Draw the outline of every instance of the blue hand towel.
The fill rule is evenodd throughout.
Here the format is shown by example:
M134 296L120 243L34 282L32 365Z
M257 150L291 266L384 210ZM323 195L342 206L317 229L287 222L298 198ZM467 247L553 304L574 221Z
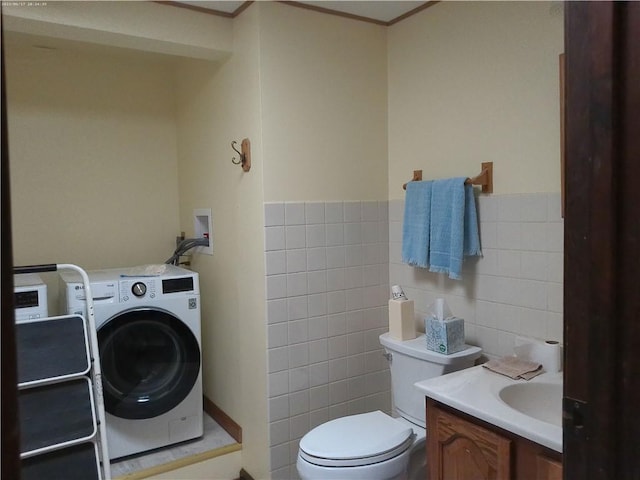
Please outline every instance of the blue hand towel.
M466 256L482 256L479 234L479 230L475 200L474 190L472 185L465 185L465 196L464 229L464 239L463 254Z
M460 280L463 260L464 255L481 255L474 195L472 185L464 185L465 177L433 181L431 203L429 265L432 272L448 273L450 278Z
M428 268L429 236L431 203L432 185L433 181L412 181L407 183L404 213L402 247L402 262L410 265L424 268Z

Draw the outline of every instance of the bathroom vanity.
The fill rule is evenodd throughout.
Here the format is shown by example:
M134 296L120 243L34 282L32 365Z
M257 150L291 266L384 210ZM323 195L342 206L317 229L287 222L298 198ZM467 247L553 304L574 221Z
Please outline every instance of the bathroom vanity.
M562 455L552 450L441 404L431 399L427 399L427 454L430 480L463 480L467 479L562 480Z
M503 480L562 480L562 428L561 424L562 374L543 374L527 382L523 380L514 380L487 370L480 366L414 384L426 397L427 433L427 450L430 480L498 479Z

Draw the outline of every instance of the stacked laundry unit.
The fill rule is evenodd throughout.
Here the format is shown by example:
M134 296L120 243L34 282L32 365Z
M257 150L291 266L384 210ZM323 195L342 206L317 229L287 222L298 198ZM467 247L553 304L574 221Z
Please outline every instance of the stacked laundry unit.
M15 275L16 333L19 401L19 421L21 437L21 479L26 480L59 479L72 480L108 480L110 476L108 456L103 435L104 413L96 368L92 353L97 342L92 342L90 328L86 319L79 315L47 317L46 286L33 274ZM48 270L55 270L57 266L48 266Z

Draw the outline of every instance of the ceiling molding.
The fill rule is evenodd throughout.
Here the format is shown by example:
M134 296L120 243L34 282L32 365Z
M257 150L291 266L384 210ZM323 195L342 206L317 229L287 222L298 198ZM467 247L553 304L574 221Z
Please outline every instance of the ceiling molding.
M246 1L242 3L243 4L231 13L204 7L202 7L192 4L184 3L176 1L164 0L155 0L155 2L164 5L171 6L190 10L211 15L219 16L227 18L234 18L241 13L253 3L253 1Z
M390 26L397 23L439 3L442 0L435 0L427 1L421 5L389 21L385 21L322 7L315 5L303 3L299 1L283 0L276 0L280 3L290 6L309 10L322 13L384 26ZM155 3L196 11L202 13L229 18L235 18L250 6L255 1L246 1L239 7L231 13L213 9L198 6L191 3L183 3L178 1L164 0L155 0Z
M251 0L253 1L247 1L243 2L243 4L235 10L232 14L234 18L237 16L249 7L255 1Z
M409 11L404 14L397 17L386 23L387 26L390 26L416 14L421 11L431 7L439 3L442 0L432 0L427 2Z
M330 9L310 4L306 4L296 1L278 0L278 2L290 6L301 8L318 12L331 15L338 16L355 20L386 26L388 22L358 15L348 13Z

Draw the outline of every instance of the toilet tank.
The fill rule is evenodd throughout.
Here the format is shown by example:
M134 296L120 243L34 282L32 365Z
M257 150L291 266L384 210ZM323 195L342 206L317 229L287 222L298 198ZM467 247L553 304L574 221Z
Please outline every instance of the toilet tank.
M480 347L470 346L459 352L448 355L441 354L427 349L425 335L423 334L412 340L402 341L392 338L388 332L380 336L380 342L386 351L390 367L392 395L395 409L399 415L415 424L425 427L425 406L424 394L413 386L417 382L471 367L479 357L482 351Z

